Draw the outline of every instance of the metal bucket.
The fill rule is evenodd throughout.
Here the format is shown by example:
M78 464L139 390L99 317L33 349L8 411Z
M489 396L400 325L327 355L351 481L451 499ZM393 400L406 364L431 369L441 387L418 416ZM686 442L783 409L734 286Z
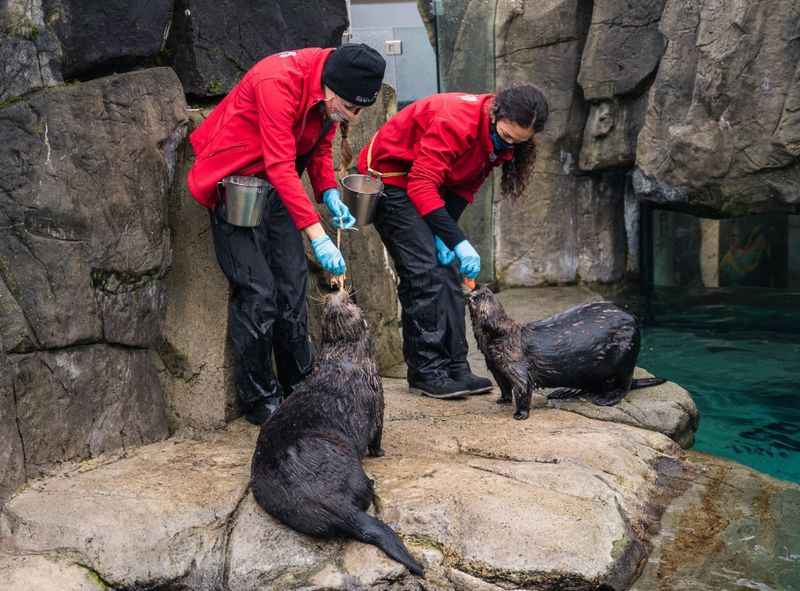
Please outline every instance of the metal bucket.
M342 190L342 199L356 220L356 226L367 226L373 222L376 209L383 190L383 182L378 178L370 175L352 174L341 179Z
M225 204L225 220L230 224L245 227L255 227L261 224L263 214L268 198L270 185L262 178L247 176L229 176L218 182L218 191Z

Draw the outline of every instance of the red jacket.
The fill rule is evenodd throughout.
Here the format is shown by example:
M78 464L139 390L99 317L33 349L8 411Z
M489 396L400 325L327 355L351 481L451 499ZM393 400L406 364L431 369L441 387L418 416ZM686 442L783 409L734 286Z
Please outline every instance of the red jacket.
M295 168L296 157L310 151L321 131L324 115L322 75L324 64L333 49L310 48L294 51L287 51L267 57L253 66L200 126L189 136L197 159L188 174L188 187L195 199L206 207L213 207L217 201L216 183L227 175L264 175L276 189L295 225L300 230L319 221L319 217L307 196ZM331 143L337 126L333 125L329 133L321 141L306 168L318 200L324 191L337 186L333 169Z
M505 150L495 157L489 132L490 122L490 110L494 94L475 95L460 93L443 93L419 100L403 109L380 128L373 143L371 168L382 173L404 171L408 175L383 177L385 184L406 188L410 199L422 217L445 204L439 193L443 189L455 193L472 204L474 195L495 166L513 157L513 150ZM358 168L363 175L367 172L368 143L360 153Z

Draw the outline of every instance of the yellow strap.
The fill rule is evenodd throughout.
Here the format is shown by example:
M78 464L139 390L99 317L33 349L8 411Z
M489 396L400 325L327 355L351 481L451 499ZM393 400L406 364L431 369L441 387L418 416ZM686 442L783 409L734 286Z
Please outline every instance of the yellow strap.
M369 144L367 156L367 170L370 174L379 178L394 177L404 176L408 173L404 172L394 172L382 173L378 171L371 168L372 156L372 150L374 142L378 132L376 132L372 137Z

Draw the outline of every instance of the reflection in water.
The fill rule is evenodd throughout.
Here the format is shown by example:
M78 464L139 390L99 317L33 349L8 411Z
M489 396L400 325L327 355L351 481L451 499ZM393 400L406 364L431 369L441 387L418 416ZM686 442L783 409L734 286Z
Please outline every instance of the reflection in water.
M779 478L800 483L800 337L800 294L784 292L778 295L752 292L744 294L725 294L726 304L719 303L719 291L688 300L662 290L650 303L649 320L643 329L643 345L638 364L659 376L680 384L690 392L700 410L701 418L695 449L732 459Z

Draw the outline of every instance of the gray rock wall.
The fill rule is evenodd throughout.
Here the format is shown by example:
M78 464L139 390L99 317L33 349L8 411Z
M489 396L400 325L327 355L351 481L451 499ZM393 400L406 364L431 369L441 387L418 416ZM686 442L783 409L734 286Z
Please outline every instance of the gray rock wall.
M136 64L151 63L165 46L172 18L173 0L150 0L146 2L130 2L123 0L7 0L0 12L0 63L4 64L0 72L0 103L17 98L37 89L59 85L63 80L79 76L88 77L99 71L110 72Z
M61 460L91 457L107 449L125 448L165 437L170 428L216 429L237 413L232 401L225 340L227 285L216 267L207 232L207 213L187 197L184 180L191 154L178 153L186 133L186 94L209 96L225 93L252 63L279 49L337 45L348 20L344 0L255 3L238 1L160 0L134 3L117 0L9 0L0 7L0 279L0 351L3 361L0 389L0 423L3 427L0 458L0 504L26 477L35 476ZM175 240L180 245L169 277ZM156 63L171 64L174 69L153 67ZM130 72L105 78L109 72Z
M165 295L163 278L171 262L172 248L166 213L166 196L174 174L176 146L183 137L186 119L184 93L172 69L158 68L45 90L0 109L0 272L0 324L3 328L2 346L7 356L1 415L5 424L15 424L26 477L35 476L53 462L91 457L103 451L157 440L167 436L164 401L149 351L159 338ZM8 455L3 456L4 481L17 482L19 458L13 430Z
M420 9L439 48L441 76L446 90L486 91L519 81L534 82L544 89L551 104L551 119L540 139L539 160L523 202L508 204L494 184L494 217L478 210L471 230L486 260L494 258L496 279L504 285L536 285L581 282L615 282L638 273L638 200L647 199L700 215L719 217L769 212L800 212L800 47L797 43L800 22L795 2L764 2L655 0L633 3L616 1L531 3L514 0L479 0L441 3L437 15L421 0ZM494 44L494 60L484 61L477 57ZM494 226L488 241L480 228ZM593 204L591 211L582 210L582 202ZM604 244L595 250L595 238Z
M648 198L670 202L684 209L726 215L772 211L800 212L800 43L800 14L793 0L742 2L731 0L699 2L687 0L667 0L660 26L668 45L648 97L648 110L637 150L637 164L644 179L642 194Z
M331 47L340 45L342 35L348 24L345 0L297 0L290 2L275 0L255 2L248 0L175 0L175 10L167 48L167 58L178 74L187 94L199 97L219 97L227 93L244 73L260 59L275 52L302 47Z
M497 183L495 187L495 262L497 279L504 285L536 285L574 282L579 279L587 281L611 281L620 279L624 258L623 228L617 215L601 215L595 219L587 219L583 203L595 201L592 192L603 183L577 174L576 165L586 113L586 106L576 82L585 38L591 16L591 6L575 0L566 0L545 5L502 0L498 4L496 16L497 89L515 82L532 82L543 90L550 105L550 115L545 132L538 136L536 167L524 196L516 204L504 198ZM585 261L596 248L597 239L592 232L598 229L608 237L604 260L596 265ZM596 203L609 207L607 200L598 199ZM603 209L593 211L590 218Z
M186 185L186 176L195 159L189 141L184 141L179 150L175 181L169 196L168 218L173 240L173 263L165 280L167 293L165 319L157 361L160 379L166 399L170 426L173 431L201 431L223 427L227 420L238 416L232 380L232 372L227 331L229 286L218 266L210 232L208 210L193 200ZM191 112L190 131L201 122L208 110Z

